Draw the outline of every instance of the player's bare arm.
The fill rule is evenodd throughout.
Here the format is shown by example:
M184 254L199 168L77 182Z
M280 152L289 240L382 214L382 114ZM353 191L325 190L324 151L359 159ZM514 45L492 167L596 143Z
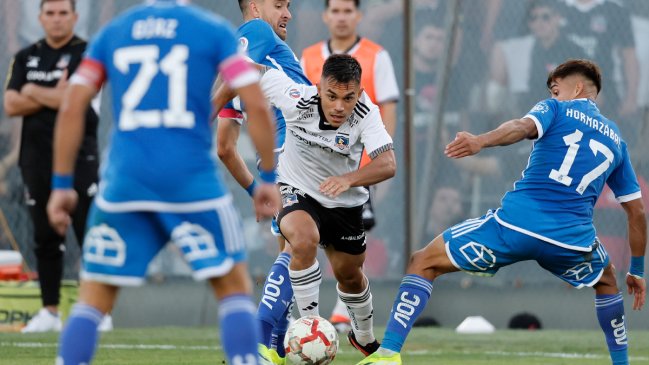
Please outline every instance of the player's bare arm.
M390 149L379 154L369 163L365 166L355 171L339 176L329 177L322 182L320 186L320 191L324 194L334 198L353 187L373 185L388 179L394 176L396 172L396 161L393 149Z
M97 93L97 89L87 85L77 84L67 88L58 114L54 134L54 151L53 174L61 176L69 176L73 175L75 163L84 133L85 127L85 114L91 101ZM76 208L77 195L74 189L53 189L47 207L48 216L52 226L59 234L64 235L67 227L71 222L70 213Z
M621 204L627 214L628 224L629 243L631 250L632 257L640 257L644 258L646 250L647 232L646 216L644 211L644 207L642 199L635 199ZM630 273L626 275L626 282L629 295L634 295L633 310L641 310L646 300L646 283L644 278Z
M244 189L249 187L253 181L254 177L247 167L242 157L237 150L237 141L239 137L241 127L236 120L229 118L223 118L219 117L217 127L217 153L220 159L235 179Z
M532 139L537 137L538 133L535 123L531 118L522 118L508 121L502 124L497 128L489 132L479 135L474 135L465 131L457 133L455 139L447 145L444 152L450 158L460 158L477 154L484 148L496 146L506 146L520 141L524 139Z
M250 122L248 128L249 134L260 157L260 170L274 174L275 165L274 156L274 129L269 107L265 98L259 85L256 83L233 90L241 97L242 102L246 105L246 109ZM274 184L269 184L263 183L258 187L253 196L256 211L258 216L263 217L272 217L280 207L280 199L278 190Z

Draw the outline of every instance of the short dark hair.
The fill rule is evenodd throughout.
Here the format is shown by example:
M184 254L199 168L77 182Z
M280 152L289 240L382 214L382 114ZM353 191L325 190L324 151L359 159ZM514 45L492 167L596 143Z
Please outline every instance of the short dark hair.
M324 79L331 79L339 83L345 83L356 82L359 86L361 82L362 69L358 61L350 55L344 54L333 54L327 58L323 66L321 78Z
M602 86L601 75L601 71L598 65L592 61L585 59L569 59L569 60L556 67L553 71L550 72L546 83L549 90L553 80L558 79L558 78L562 79L569 76L577 74L582 76L594 83L597 89L597 93L599 93Z
M243 14L245 14L247 12L247 8L249 4L249 0L238 0L238 4L240 9L242 13Z
M44 4L48 2L59 1L66 1L64 0L41 0L40 7L38 7L42 10ZM70 2L72 10L75 11L76 11L76 0L66 0Z
M359 8L360 6L360 0L348 0L354 2L356 8ZM330 4L330 0L325 0L325 9L328 9Z

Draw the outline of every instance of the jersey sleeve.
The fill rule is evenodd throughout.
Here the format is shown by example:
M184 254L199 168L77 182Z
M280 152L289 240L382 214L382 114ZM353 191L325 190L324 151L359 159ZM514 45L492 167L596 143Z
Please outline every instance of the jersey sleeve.
M109 60L107 54L108 46L106 42L107 27L100 31L88 45L84 57L79 66L70 78L70 83L87 85L93 87L97 90L101 88L106 79L106 71Z
M641 198L641 190L635 173L630 160L626 145L624 142L622 145L622 161L618 167L612 172L607 181L607 183L615 195L617 201L622 203Z
M533 120L536 126L538 133L537 139L541 139L545 131L547 131L557 115L558 107L558 102L554 99L547 99L537 103L523 118L529 118Z
M282 111L286 119L287 123L291 120L290 116L296 114L296 106L301 97L305 95L306 85L296 83L282 72L276 69L268 68L264 74L260 82L264 93L271 104Z
M384 124L382 121L378 107L373 106L363 120L363 127L361 131L361 140L370 158L373 159L382 153L393 149L393 141L385 128Z
M247 52L249 57L256 63L260 63L270 52L273 48L275 43L274 32L269 24L261 20L253 20L241 27L239 33L239 41L240 49Z
M26 61L24 52L20 51L15 55L10 64L7 75L6 84L6 90L14 90L20 92L21 88L26 82L26 74L25 65Z
M399 91L395 74L393 64L388 52L383 50L377 54L374 70L374 78L375 82L376 102L379 104L396 101L399 99Z

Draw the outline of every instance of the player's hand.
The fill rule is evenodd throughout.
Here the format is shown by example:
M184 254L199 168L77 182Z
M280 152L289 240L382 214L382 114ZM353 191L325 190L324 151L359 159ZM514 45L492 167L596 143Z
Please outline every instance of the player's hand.
M634 295L633 310L641 310L645 303L646 295L646 283L644 278L639 278L633 275L627 274L626 277L626 282L628 290L628 293Z
M333 176L326 179L321 183L319 188L320 192L331 198L336 198L342 193L350 189L351 184L347 178L342 176Z
M479 137L467 132L458 132L454 140L447 145L444 152L449 158L460 158L477 154L481 151L482 147Z
M76 207L78 199L78 196L76 191L72 189L56 189L51 192L47 207L47 212L50 224L54 230L62 236L64 236L68 226L71 224L72 220L70 215Z
M278 188L275 184L261 183L256 189L253 195L253 198L256 215L258 221L263 218L270 218L274 216L276 212L278 212L280 208L280 201L281 201Z

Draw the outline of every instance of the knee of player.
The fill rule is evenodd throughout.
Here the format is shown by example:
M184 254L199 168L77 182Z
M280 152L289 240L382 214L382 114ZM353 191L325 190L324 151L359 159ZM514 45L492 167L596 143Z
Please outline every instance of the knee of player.
M351 287L359 289L357 290L362 290L364 286L364 277L362 272L360 268L338 265L340 266L334 267L334 275L336 279L342 288L349 288Z
M436 265L434 260L431 259L426 249L421 249L412 254L410 258L407 270L407 274L413 274L421 276L430 280L434 279L442 274L438 269Z
M220 160L225 160L233 156L236 150L236 144L233 143L229 140L225 140L223 141L219 140L217 144L217 154Z

